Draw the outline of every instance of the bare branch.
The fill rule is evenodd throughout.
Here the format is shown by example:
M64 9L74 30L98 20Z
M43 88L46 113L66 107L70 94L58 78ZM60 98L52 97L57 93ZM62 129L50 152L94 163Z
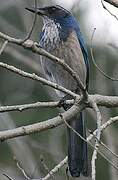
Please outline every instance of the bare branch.
M101 69L97 64L94 57L93 52L93 39L95 32L96 28L94 28L91 39L90 53L91 55L92 61L97 70L105 77L110 80L114 81L118 81L118 79L116 78L111 77L108 75L102 70ZM102 1L102 3L103 3L103 2Z
M28 109L39 108L54 108L58 107L58 106L60 103L60 101L56 101L58 102L37 102L29 104L16 105L8 106L0 106L0 110L1 114L2 112L15 111L23 111ZM88 96L89 98L87 106L88 107L92 108L91 102L92 104L93 100L98 106L105 106L110 108L111 107L118 107L118 97L116 96L105 96L99 95L95 94L97 95L90 95ZM66 100L65 103L67 104L72 105L74 104L74 100Z
M53 128L63 123L62 117L58 116L57 117L50 119L44 122L37 123L35 124L22 127L17 128L12 130L2 131L0 133L0 139L1 141L4 140L20 136L28 135L29 134L43 131L47 129ZM105 105L109 107L116 107L116 104L118 107L118 98L114 97L95 95L90 95L89 99L89 103L90 102L94 100L99 105ZM86 105L84 104L79 104L79 106L77 105L73 105L68 111L63 113L63 116L66 121L67 121L73 118L72 117L76 116L77 113L81 112ZM113 120L111 123L111 120L109 125L109 120L106 125L105 123L105 128L112 123L117 120L118 119ZM91 139L93 136L94 135L90 135ZM97 133L93 134L96 135L96 134ZM116 100L117 98L117 102Z
M1 55L5 48L8 42L6 39L2 46L0 50L0 55Z
M95 143L95 149L94 149L91 162L92 166L92 180L96 180L96 166L97 154L99 147L99 143L101 135L101 127L102 119L101 114L96 103L94 101L93 104L93 108L96 113L97 119L97 136L96 134L97 138L97 139Z
M94 95L89 95L88 102L88 104L91 108L92 106L92 104L90 104L94 101L98 106L104 106L109 108L112 107L118 107L118 103L117 105L118 101L118 97L116 96L104 96L96 94Z
M60 59L49 53L40 47L39 47L38 43L34 42L30 40L28 40L23 43L22 44L22 39L17 39L9 36L1 32L0 33L0 37L3 39L7 40L12 43L19 45L34 52L35 53L36 53L43 56L48 57L48 58L56 63L60 64L69 74L70 72L70 74L76 81L78 85L82 91L85 96L87 96L86 87L85 88L79 77L74 70L70 68L68 64L65 63L63 59Z
M52 175L53 175L61 169L59 168L62 168L66 163L67 165L67 158L68 160L67 155L64 160L63 160L56 166L43 178L42 179L42 180L46 180L50 178L51 176Z
M118 17L111 12L105 5L103 2L103 0L101 0L102 5L105 10L109 12L108 13L112 16L118 21Z
M36 123L32 125L24 126L13 129L2 131L0 131L0 140L2 141L13 138L20 136L23 136L38 132L44 131L48 129L54 128L62 124L63 122L63 121L60 116L56 116L58 117L55 117L46 121L38 123ZM72 106L69 110L63 113L63 116L66 121L73 119L76 115L82 111L85 106L85 105L81 103L80 105L79 103L79 106L76 104Z
M41 162L45 170L47 171L50 176L50 178L51 176L53 180L55 179L53 174L50 174L50 171L47 165L44 161L44 159L45 158L41 157Z
M118 121L118 116L109 119L106 123L104 123L100 128L102 133L103 130L115 122ZM104 154L99 151L98 152L110 165L113 166L116 170L118 170L118 167L112 162ZM93 132L94 133L89 135L89 137L87 138L87 142L91 140L91 139L94 135L97 135L97 131L98 131L98 129L95 130L95 131ZM95 134L93 135L93 134ZM96 147L95 147L96 148Z
M23 39L17 39L9 36L1 32L0 33L0 38L1 38L8 41L9 42L19 45L21 44L22 40Z
M71 91L70 91L63 87L58 85L58 84L51 82L45 79L40 77L34 73L32 74L24 71L15 67L2 62L0 62L0 66L4 68L9 70L10 71L20 75L27 78L35 80L40 82L44 85L47 85L53 88L61 91L72 96L76 97L77 95Z
M118 8L118 0L103 0L105 1Z
M37 0L34 0L34 2L35 12L33 21L29 31L26 37L24 37L26 38L22 40L22 44L23 43L29 39L30 38L35 26L36 21L37 17Z
M54 169L50 171L50 173L49 173L43 178L42 179L42 180L46 180L50 178L51 175L49 174L53 173L54 175L56 171L57 172L63 165L63 162L65 164L67 161L67 156L64 160L64 161L63 160L61 164L60 162ZM113 117L115 118L111 118L108 122L107 120L106 125L105 124L101 126L101 130L102 130L109 125L114 122L118 120L118 117ZM111 165L115 166L113 163L111 164L111 162L109 162ZM14 180L8 176L6 177L9 177L10 180ZM116 167L115 167L116 169L118 168ZM95 134L94 132L93 134ZM96 132L97 132L97 131L96 130ZM62 166L61 167L61 165L62 165ZM59 168L58 169L58 167L59 167Z
M60 114L60 116L64 122L67 126L69 128L79 137L84 141L88 143L94 150L95 154L96 153L98 152L101 156L102 157L112 166L118 171L118 167L114 165L114 163L105 156L107 155L103 154L99 149L98 151L98 147L93 145L92 143L88 141L88 138L86 139L80 135L77 131L72 128L64 118L62 114ZM95 160L93 160L92 165L92 166L94 169L93 168L94 171L92 171L93 175L92 173L92 178L95 179L95 170L94 166L95 167L94 163L95 165ZM97 128L96 134L99 132ZM92 157L96 157L95 158L97 157L96 154ZM101 131L102 133L102 130L100 126Z
M10 180L15 180L9 176L5 173L3 173L4 176Z
M31 180L31 178L27 175L25 171L21 166L19 162L15 159L16 163L16 164L18 168L22 173L23 175L27 180Z
M114 122L118 121L118 116L110 118L107 122L102 125L101 126L101 131L102 131L108 127L109 126L113 124ZM87 137L87 141L89 141L94 137L92 136L96 136L98 130L96 129L93 133L88 136L90 137Z
M58 102L39 102L28 104L19 105L9 106L0 106L0 112L17 111L21 111L29 109L40 108L54 108L59 107L60 103L60 101L56 101ZM69 100L65 101L66 104L73 105L74 104L74 100Z
M111 152L111 154L115 156L117 159L118 157L118 155L111 150L107 145L100 140L96 139L98 138L93 134L94 133L90 131L92 130L89 130L90 134L92 134L94 138L98 141L99 141L99 145L100 143L104 148L110 152Z

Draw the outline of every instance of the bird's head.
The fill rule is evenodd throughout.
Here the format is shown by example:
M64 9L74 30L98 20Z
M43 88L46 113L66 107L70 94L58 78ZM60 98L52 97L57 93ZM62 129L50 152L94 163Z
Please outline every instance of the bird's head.
M45 16L49 18L54 20L58 20L60 18L64 18L70 16L68 15L72 15L69 11L58 5L54 5L56 6L48 6L40 8L34 9L36 8L25 8L28 10L34 13L36 12L37 14L44 17L45 19Z
M56 6L49 6L41 8L25 8L28 10L33 13L37 13L39 15L43 17L43 19L53 20L55 23L60 23L61 25L64 21L66 24L67 19L73 18L72 14L67 10L62 7L58 5L54 5Z
M43 18L44 28L49 27L53 26L52 27L52 29L54 29L54 25L58 30L60 32L58 33L60 37L62 40L66 39L69 33L70 32L78 26L78 24L76 20L72 14L72 13L62 7L58 5L54 5L56 6L49 6L41 8L25 8L31 12L36 13L42 17Z

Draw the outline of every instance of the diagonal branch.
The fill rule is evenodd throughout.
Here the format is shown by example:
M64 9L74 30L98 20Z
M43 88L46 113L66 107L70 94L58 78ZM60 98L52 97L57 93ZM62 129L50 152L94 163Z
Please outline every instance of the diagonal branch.
M16 164L18 168L22 173L24 177L28 180L32 180L31 179L27 174L18 161L15 159L16 163Z
M10 180L15 180L9 176L5 173L3 173L3 177L4 176Z
M35 26L36 21L37 17L37 0L34 0L34 2L35 12L33 21L29 31L27 35L22 41L22 43L23 43L29 39L30 38Z
M118 154L114 153L107 145L100 140L98 140L96 136L95 136L91 130L89 130L90 134L93 134L93 137L98 141L99 141L100 146L101 145L107 150L114 156L118 159Z
M40 77L34 73L32 74L24 71L15 67L2 62L0 62L0 66L10 71L20 75L27 78L41 82L43 85L47 85L53 88L61 91L74 97L78 96L77 95L71 91L70 91L63 87L55 83L49 81L45 79Z
M118 0L103 0L106 1L108 3L109 3L114 6L118 8Z
M118 78L111 77L102 70L98 65L95 60L93 52L93 40L96 28L95 27L92 34L91 41L90 52L92 61L96 69L105 77L110 80L114 81L118 81ZM103 6L104 6L105 9L105 7L103 3L101 0Z
M67 155L63 160L50 171L44 178L41 179L43 180L47 180L48 179L54 174L59 171L61 167L63 167L66 163L67 165L67 158L68 160Z
M0 55L1 55L5 48L8 42L6 39L2 46L0 50Z
M103 1L104 0L101 0L102 5L105 10L118 21L118 17L109 10L105 5Z
M29 135L30 134L44 131L48 129L54 128L64 123L63 122L63 121L61 117L60 116L56 116L58 117L55 117L46 121L33 124L34 125L29 125L20 127L13 129L2 131L0 131L0 140L2 141L13 138L21 136ZM62 114L65 120L67 121L71 120L79 113L84 109L85 105L81 103L82 104L76 105L78 104L73 105L70 109Z
M28 40L23 43L22 44L22 39L17 39L9 36L1 32L0 33L0 38L1 38L10 42L21 46L32 51L37 54L44 56L48 58L54 62L60 64L64 69L65 70L73 77L82 91L84 95L87 95L86 88L83 84L79 77L74 70L70 68L68 64L65 63L63 59L60 59L49 53L45 50L41 48L38 44L38 43L31 41L33 40Z
M98 149L99 144L97 143L96 142L95 147L89 140L88 142L88 138L86 139L80 135L77 131L72 128L64 118L62 114L60 114L60 116L64 122L67 126L69 128L79 137L84 141L88 143L94 150L93 156L92 159L92 180L95 180L96 176L96 174L95 161L97 157L97 153L99 153L101 156L102 157L112 166L117 170L118 170L118 168L110 159L106 157L106 155L99 150ZM97 129L96 135L99 135L99 129ZM100 134L102 131L101 126L99 127L101 130Z

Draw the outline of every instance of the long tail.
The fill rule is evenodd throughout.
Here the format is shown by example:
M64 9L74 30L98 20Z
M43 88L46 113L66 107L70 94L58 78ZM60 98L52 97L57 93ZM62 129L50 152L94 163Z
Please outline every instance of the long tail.
M84 141L79 137L69 128L67 128L68 134L68 160L69 170L72 176L75 177L79 177L81 173L85 176L88 176L88 162L87 147L87 143ZM85 138L86 138L86 129L84 119L82 113L82 111L77 119L74 120L69 122L69 125L81 135Z

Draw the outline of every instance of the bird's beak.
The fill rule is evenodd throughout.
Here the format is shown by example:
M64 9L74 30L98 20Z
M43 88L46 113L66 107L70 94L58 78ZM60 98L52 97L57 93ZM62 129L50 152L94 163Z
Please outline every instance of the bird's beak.
M46 15L44 10L41 8L35 8L31 7L33 8L28 8L26 7L25 9L33 13L35 13L41 16Z

